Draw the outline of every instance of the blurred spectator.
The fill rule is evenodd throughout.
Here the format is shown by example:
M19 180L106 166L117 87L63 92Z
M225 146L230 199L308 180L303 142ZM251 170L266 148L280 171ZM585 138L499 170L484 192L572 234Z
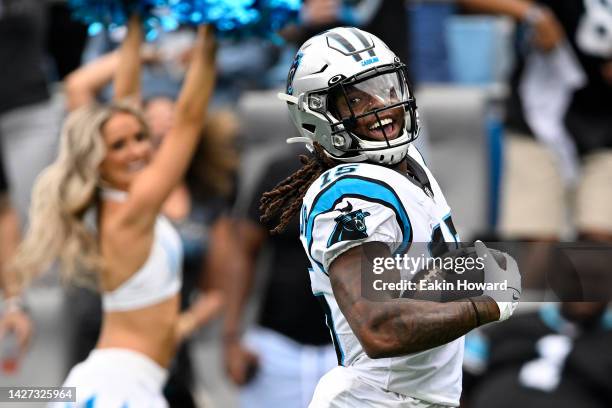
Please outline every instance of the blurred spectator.
M46 9L35 0L3 0L0 4L0 93L0 142L2 146L0 160L0 167L4 167L10 197L22 221L26 220L30 199L30 190L37 175L53 159L59 126L60 115L50 99L46 75L43 68L45 52Z
M48 3L48 11L49 21L46 38L46 45L49 53L52 58L53 67L52 78L59 81L75 69L81 64L81 59L87 38L87 27L81 23L72 18L70 9L66 0L43 0Z
M612 341L612 311L606 311L607 303L569 302L542 306L539 311L519 315L508 321L472 332L466 336L466 340L463 406L470 408L492 407L557 408L602 408L612 406L612 355L608 352Z
M397 50L397 55L403 61L408 61L408 33L406 8L403 1L363 0L305 0L300 15L300 24L286 29L284 34L292 43L299 45L314 35L331 28L341 26L355 26L361 28L378 36L392 49Z
M408 53L409 47L406 9L403 1L361 0L305 0L301 9L299 22L282 30L281 35L288 41L282 49L275 65L266 75L267 81L270 87L284 87L286 83L287 69L291 64L298 47L311 36L331 28L341 26L354 26L362 28L378 36L385 42L395 49L400 59L408 65Z
M402 61L408 61L408 34L406 10L403 1L363 0L304 0L298 23L285 28L280 34L289 42L281 46L274 44L267 40L249 39L238 42L221 43L218 61L219 73L219 83L216 102L222 104L232 103L246 90L274 88L285 85L287 69L293 59L296 50L305 40L318 33L337 26L357 26L377 35L393 49L397 50L397 54Z
M52 100L48 87L48 75L62 77L67 71L78 65L84 37L83 27L73 23L59 22L67 14L67 5L57 1L1 0L0 5L0 93L2 97L0 104L0 285L4 298L3 312L0 323L0 343L6 341L10 331L16 336L19 347L18 361L23 355L32 331L32 323L25 310L16 278L6 265L19 243L21 223L25 223L29 204L31 187L38 174L53 158L61 114ZM46 50L50 52L53 60L47 60Z
M511 84L511 95L507 104L507 130L502 212L500 230L508 237L527 239L556 240L568 233L567 212L572 207L568 199L568 189L577 181L575 223L579 238L594 240L612 240L612 213L608 204L612 199L612 119L609 107L612 103L612 79L608 73L612 62L612 35L606 21L612 21L612 6L609 2L564 0L538 0L534 2L521 0L460 0L461 4L473 10L507 14L521 22L517 38L518 62Z
M32 330L32 323L24 309L18 283L15 275L7 268L8 262L15 251L20 239L20 229L18 216L16 210L11 206L4 172L0 162L0 294L3 300L0 312L0 349L3 354L10 352L16 354L12 356L0 355L0 370L15 369L26 350ZM3 343L12 335L16 336L17 344L17 350L7 350ZM12 359L15 367L5 367L6 359Z
M141 74L142 88L142 99L145 103L151 99L164 97L173 100L177 97L189 58L188 57L194 37L194 32L188 28L182 28L174 32L160 33L160 37L154 42L146 43L142 49L143 63ZM82 59L83 64L88 64L112 53L119 45L125 35L125 29L119 28L112 31L103 31L96 35L88 38ZM94 96L96 100L103 102L111 100L113 91L108 80L97 88Z
M284 233L270 236L269 227L260 222L259 202L261 195L299 167L298 151L294 148L277 156L268 163L257 184L249 205L246 218L236 217L225 224L225 239L215 256L226 261L218 263L218 267L223 267L227 291L227 309L223 339L225 364L228 376L239 387L240 407L306 407L321 376L335 366L337 362L329 331L325 326L323 311L310 290L308 271L308 262L303 252L299 238L299 221L295 218ZM246 304L251 292L256 265L264 253L269 254L262 271L263 292L256 322L242 336Z
M282 48L268 40L253 38L236 42L230 41L220 42L218 61L218 85L213 103L222 106L234 106L243 92L250 90L266 89L270 87L270 76L269 71L278 60Z
M454 0L427 1L423 0L408 1L409 19L409 35L411 51L409 60L401 60L410 65L413 76L413 80L421 82L448 82L450 78L447 53L445 41L445 21L452 15L455 10ZM401 49L399 46L391 49Z
M235 195L236 172L238 165L238 153L236 149L236 139L238 135L237 118L229 111L211 112L205 122L202 138L187 172L185 183L176 190L164 204L163 213L173 222L182 240L184 253L183 264L183 285L181 291L181 310L196 309L195 316L203 316L209 319L218 313L222 305L221 283L217 282L208 267L208 260L213 242L215 225L224 215L232 205ZM190 355L191 345L189 339L179 347L164 393L172 407L186 408L194 404L189 395L194 386L193 366Z
M356 9L354 21L347 24L356 26L379 37L384 42L393 50L400 60L410 67L410 35L406 5L404 1L363 0L354 2L347 1L344 3L356 3L355 7ZM371 15L366 14L367 7L371 10ZM379 3L375 8L375 3ZM360 7L363 11L359 12Z

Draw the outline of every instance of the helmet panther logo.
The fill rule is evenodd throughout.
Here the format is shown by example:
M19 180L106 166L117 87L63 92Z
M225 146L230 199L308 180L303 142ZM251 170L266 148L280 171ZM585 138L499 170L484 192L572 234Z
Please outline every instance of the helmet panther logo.
M365 221L365 217L369 216L370 212L365 212L361 210L352 211L352 204L347 201L347 207L338 210L344 213L334 219L336 225L328 241L328 247L342 241L346 241L363 239L368 237L367 228Z
M293 61L287 77L286 92L289 96L293 94L293 80L295 76L295 74L301 62L302 56L303 58L303 54L302 52L298 52L295 57Z

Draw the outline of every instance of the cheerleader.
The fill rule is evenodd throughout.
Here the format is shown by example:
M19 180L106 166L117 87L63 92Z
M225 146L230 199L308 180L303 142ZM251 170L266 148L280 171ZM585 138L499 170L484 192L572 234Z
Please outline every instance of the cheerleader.
M14 267L26 282L56 259L60 261L62 278L78 283L96 283L101 292L104 316L100 336L96 347L85 361L73 367L64 383L65 387L77 387L76 406L124 407L129 406L167 407L161 391L177 344L193 326L189 316L179 315L179 292L181 285L182 248L178 234L160 212L166 199L183 178L200 136L207 104L214 87L215 75L214 40L210 28L200 27L193 59L177 102L173 126L154 155L149 130L140 112L127 102L115 102L108 106L89 104L69 114L62 131L59 156L38 179L33 191L30 226L15 258ZM115 78L115 96L118 101L134 95L140 85L130 79L140 67L139 52L142 40L139 17L132 17L128 25L128 33L119 51L121 62Z

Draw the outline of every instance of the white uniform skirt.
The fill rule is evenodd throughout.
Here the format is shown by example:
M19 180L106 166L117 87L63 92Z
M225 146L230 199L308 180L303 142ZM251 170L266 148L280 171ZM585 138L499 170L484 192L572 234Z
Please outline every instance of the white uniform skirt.
M73 367L63 385L65 387L76 387L76 403L52 403L48 407L59 408L93 407L116 408L137 408L141 407L154 408L167 408L168 405L162 394L162 390L167 378L167 370L143 354L132 350L117 348L96 349L91 352L86 360Z

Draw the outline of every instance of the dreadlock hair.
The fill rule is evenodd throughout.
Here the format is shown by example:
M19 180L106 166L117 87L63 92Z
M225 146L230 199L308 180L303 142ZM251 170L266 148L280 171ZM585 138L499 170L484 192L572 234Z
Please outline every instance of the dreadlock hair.
M260 218L262 222L266 224L270 222L275 218L280 217L278 224L270 231L273 234L278 234L284 231L294 215L299 213L303 198L308 188L322 173L338 164L326 154L322 146L315 141L313 145L314 151L310 156L300 155L299 158L303 166L291 175L279 183L270 191L264 193L261 198L259 210L263 214Z

